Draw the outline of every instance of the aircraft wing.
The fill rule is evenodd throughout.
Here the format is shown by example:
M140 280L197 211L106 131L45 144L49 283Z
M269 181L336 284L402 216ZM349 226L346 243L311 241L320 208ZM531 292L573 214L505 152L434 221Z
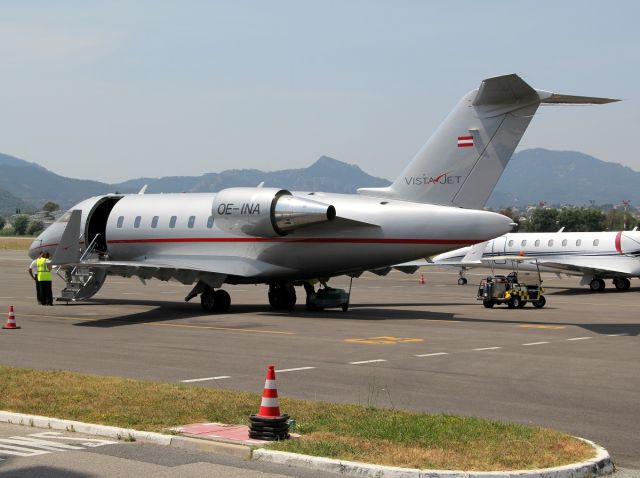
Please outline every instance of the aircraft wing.
M219 256L201 255L181 256L159 255L136 261L85 261L78 265L94 268L104 269L116 275L131 276L135 275L144 278L154 277L166 280L172 278L179 280L184 277L191 279L202 274L213 274L219 276L255 277L268 273L288 273L289 269L258 260L236 256Z
M625 275L630 275L634 274L634 269L633 264L626 264L612 261L607 258L590 257L592 258L573 258L569 260L553 261L539 260L538 264L546 268L553 268L559 271L566 271L579 272L585 274L595 274L603 276L620 274Z
M633 275L635 267L630 262L628 265L617 261L613 261L607 257L596 257L598 256L586 257L558 258L554 260L549 260L545 257L533 256L505 255L503 256L496 256L482 259L483 262L503 261L526 262L537 262L538 265L547 269L555 269L559 272L570 272L605 276L612 275Z

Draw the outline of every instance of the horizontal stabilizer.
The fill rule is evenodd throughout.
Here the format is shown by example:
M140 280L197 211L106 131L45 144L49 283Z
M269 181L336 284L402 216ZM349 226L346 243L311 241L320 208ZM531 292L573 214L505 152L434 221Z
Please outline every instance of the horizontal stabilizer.
M622 101L618 99L595 97L579 96L559 94L552 93L548 98L542 98L540 103L547 104L558 104L562 105L583 104L605 104Z

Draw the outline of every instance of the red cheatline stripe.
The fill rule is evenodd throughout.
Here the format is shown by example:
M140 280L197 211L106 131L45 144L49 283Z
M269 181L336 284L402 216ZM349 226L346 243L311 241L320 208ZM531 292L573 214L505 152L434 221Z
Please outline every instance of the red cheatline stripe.
M269 242L280 243L284 242L291 243L342 243L365 244L474 244L479 240L457 239L423 239L401 238L260 238L238 237L232 237L230 238L157 238L135 239L124 239L112 240L106 241L110 244L156 243L256 243Z
M615 247L618 253L622 253L621 244L621 239L622 231L618 232L615 238Z
M458 147L471 147L474 145L471 143L460 143L459 142Z
M459 136L458 138L459 142L461 140L473 140L473 136Z

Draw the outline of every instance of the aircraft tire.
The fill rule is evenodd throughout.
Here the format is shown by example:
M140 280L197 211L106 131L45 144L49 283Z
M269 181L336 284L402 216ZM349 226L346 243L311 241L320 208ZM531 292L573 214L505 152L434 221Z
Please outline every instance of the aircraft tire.
M604 290L605 288L605 282L601 279L593 279L589 284L592 291L596 292L600 292Z
M225 312L229 308L231 301L230 295L224 290L218 289L213 293L214 299L214 312Z
M630 287L630 283L629 279L625 278L617 278L613 280L614 286L615 286L617 290L628 290Z
M467 283L467 279L463 277L462 277L457 280L458 285L466 285Z
M544 296L540 296L539 299L532 301L533 306L536 308L541 308L545 306L546 302L546 300Z
M294 308L297 299L295 289L291 283L276 283L271 285L270 285L268 294L269 302L272 308L279 310L289 310Z
M208 312L214 312L216 307L215 302L215 294L214 290L210 288L206 288L204 292L202 292L200 296L202 309Z

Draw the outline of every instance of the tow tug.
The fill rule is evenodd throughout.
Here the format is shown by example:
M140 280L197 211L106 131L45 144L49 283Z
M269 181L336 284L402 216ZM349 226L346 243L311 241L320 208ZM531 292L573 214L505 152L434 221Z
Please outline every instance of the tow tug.
M533 260L522 256L501 256L499 257L493 257L488 260L491 264L492 274L481 281L478 289L477 300L481 300L485 308L492 308L497 304L505 304L510 308L523 308L529 301L536 308L541 308L545 306L546 302L542 285L542 281L538 264L537 259L533 259L536 265L538 282L535 284L526 284L519 281L518 276L518 264L526 260ZM509 259L512 263L514 270L506 276L502 275L494 275L493 264L497 261L505 261Z
M349 290L330 287L326 285L326 282L322 283L322 287L317 290L310 289L308 295L307 293L306 305L307 310L318 311L324 310L326 308L340 308L345 312L349 310L351 289L353 278L352 276L349 286Z

